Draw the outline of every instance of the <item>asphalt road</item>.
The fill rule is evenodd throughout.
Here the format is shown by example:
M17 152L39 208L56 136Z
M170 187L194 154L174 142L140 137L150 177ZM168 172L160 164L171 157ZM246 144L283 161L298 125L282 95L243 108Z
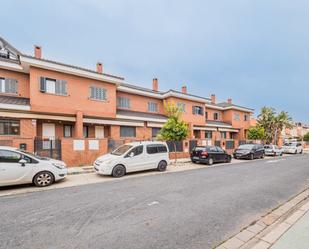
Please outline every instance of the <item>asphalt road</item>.
M246 163L165 174L131 178L110 182L10 196L0 198L0 248L28 248L34 249L75 248L134 249L140 248L155 249L181 249L210 248L237 232L244 226L295 195L309 186L309 155L304 155L276 159L262 160Z

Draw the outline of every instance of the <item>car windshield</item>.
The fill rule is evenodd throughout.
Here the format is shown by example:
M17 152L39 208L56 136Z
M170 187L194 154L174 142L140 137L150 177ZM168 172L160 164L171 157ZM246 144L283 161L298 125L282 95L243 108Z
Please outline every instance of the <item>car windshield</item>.
M274 148L270 145L265 145L264 148L267 149L271 149Z
M194 151L204 151L205 149L205 147L196 147L195 146Z
M113 155L121 156L122 155L132 148L134 146L128 145L123 145L119 147L112 152L110 153Z
M21 152L24 154L25 154L39 160L51 160L49 158L45 157L41 157L33 153L28 152L23 150L18 150Z
M243 145L241 145L237 148L239 149L242 150L251 150L254 146L254 144L247 144Z

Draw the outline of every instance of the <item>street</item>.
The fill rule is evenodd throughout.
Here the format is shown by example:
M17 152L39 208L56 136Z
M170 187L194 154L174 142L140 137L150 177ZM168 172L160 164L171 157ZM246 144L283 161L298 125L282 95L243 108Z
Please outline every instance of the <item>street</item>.
M59 189L0 197L1 226L0 235L0 248L81 248L131 249L144 248L175 248L180 249L211 248L238 232L248 224L305 189L309 186L309 155L298 155L288 157L254 161L218 167L204 168L166 174L159 174L130 178L125 178L121 180Z

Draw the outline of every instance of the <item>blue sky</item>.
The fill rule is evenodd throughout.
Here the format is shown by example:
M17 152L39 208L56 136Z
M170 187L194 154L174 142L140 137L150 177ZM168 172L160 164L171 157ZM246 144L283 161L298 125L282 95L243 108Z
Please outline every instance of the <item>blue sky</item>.
M160 90L179 89L186 84L190 93L209 97L214 92L219 100L233 99L234 103L254 108L257 114L262 106L271 106L279 110L287 110L296 121L309 122L309 0L194 0L188 1L164 0L111 0L57 1L11 0L1 2L1 13L0 17L1 29L0 35L21 51L29 54L33 54L33 43L43 46L43 57L95 69L96 61L103 61L105 72L123 76L129 82L142 86L151 87L152 77L158 77Z

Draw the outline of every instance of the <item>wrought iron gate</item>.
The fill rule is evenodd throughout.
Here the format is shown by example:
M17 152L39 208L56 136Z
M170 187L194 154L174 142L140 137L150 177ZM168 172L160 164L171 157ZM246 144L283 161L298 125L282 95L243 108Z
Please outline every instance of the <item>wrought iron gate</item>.
M42 157L47 157L59 160L61 160L61 140L59 139L49 139L35 138L34 143L34 152L38 155Z

